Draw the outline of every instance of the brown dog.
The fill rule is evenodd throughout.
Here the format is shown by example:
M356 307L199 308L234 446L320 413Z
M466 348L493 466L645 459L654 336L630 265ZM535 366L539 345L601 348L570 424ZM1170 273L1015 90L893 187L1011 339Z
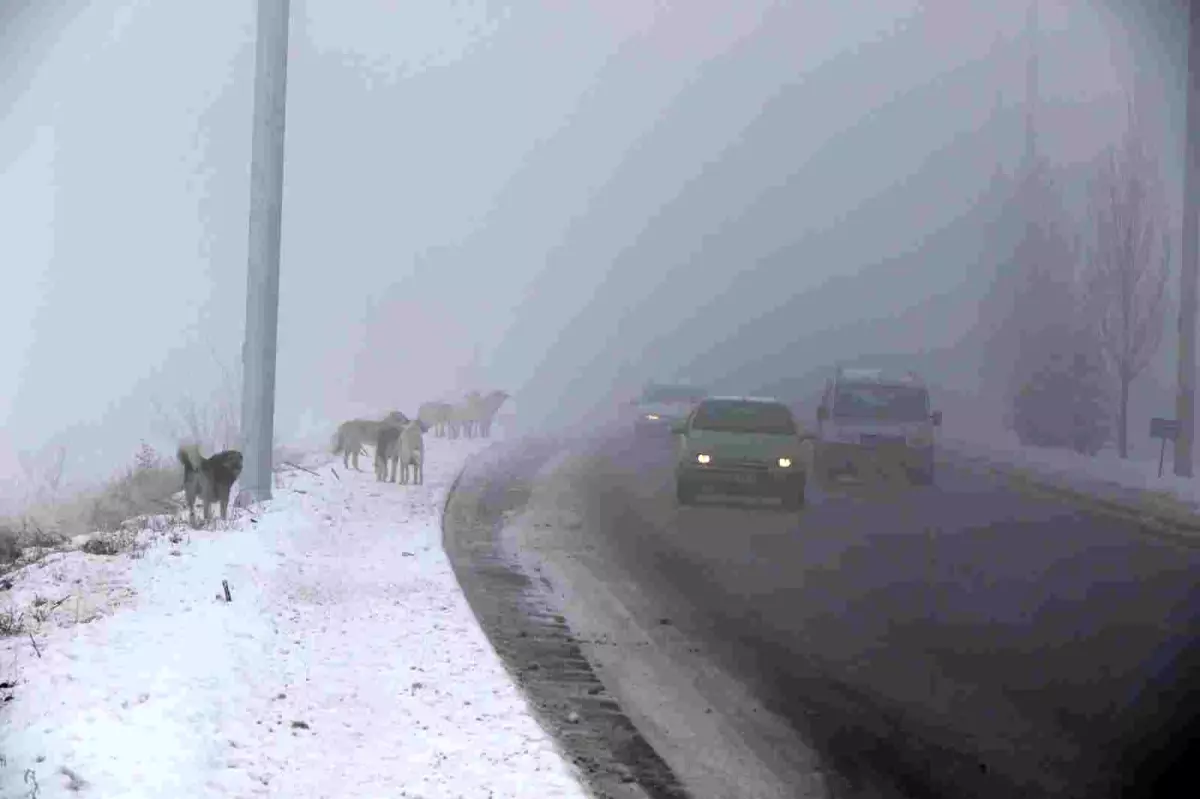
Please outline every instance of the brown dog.
M204 459L195 445L186 445L179 448L178 457L184 468L183 486L190 522L194 528L196 523L194 503L198 497L204 506L204 517L206 524L211 518L211 504L219 501L222 520L226 519L231 489L241 473L243 466L243 454L237 450L227 450Z

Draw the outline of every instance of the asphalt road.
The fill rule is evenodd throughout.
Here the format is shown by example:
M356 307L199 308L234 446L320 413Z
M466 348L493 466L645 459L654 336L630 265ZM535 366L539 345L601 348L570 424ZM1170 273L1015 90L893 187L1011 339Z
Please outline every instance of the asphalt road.
M1195 639L1200 612L1200 550L1145 536L1132 523L1076 507L1068 501L1034 494L962 464L941 459L935 486L917 487L881 478L858 486L810 486L808 507L798 515L735 500L679 509L674 502L671 439L641 440L622 434L599 438L586 445L583 504L598 546L633 579L683 598L687 611L674 620L680 628L717 646L727 667L799 730L821 755L851 780L889 783L901 796L1170 796L1120 788L1150 745L1132 741L1163 726L1165 709L1179 711L1184 695L1171 695L1171 665ZM1177 795L1195 796L1194 786Z

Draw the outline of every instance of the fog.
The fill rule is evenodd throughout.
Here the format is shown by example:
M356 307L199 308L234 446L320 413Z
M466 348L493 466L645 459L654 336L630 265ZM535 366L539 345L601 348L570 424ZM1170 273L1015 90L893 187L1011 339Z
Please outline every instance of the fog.
M821 368L865 354L914 364L942 387L948 427L970 407L982 354L976 311L992 280L983 250L993 176L1021 162L1026 121L1027 3L845 0L834 3L603 0L431 3L355 0L293 0L290 50L276 426L280 441L324 443L340 419L398 409L472 389L506 388L525 430L572 423L649 379L686 378L724 391L806 396ZM56 4L0 0L0 215L5 314L0 315L0 475L13 485L59 446L67 447L66 482L83 485L126 465L142 440L168 450L178 409L234 401L244 328L255 4L63 0ZM1046 0L1039 3L1037 138L1072 215L1083 219L1087 169L1125 128L1126 91L1143 103L1178 239L1183 113L1182 26L1110 4ZM1175 341L1169 335L1132 399L1138 414L1160 409L1172 388Z

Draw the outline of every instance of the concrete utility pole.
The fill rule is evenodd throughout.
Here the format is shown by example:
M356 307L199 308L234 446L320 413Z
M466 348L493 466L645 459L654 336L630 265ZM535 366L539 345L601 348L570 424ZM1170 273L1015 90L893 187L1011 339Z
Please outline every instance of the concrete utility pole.
M1196 365L1195 339L1196 335L1198 249L1200 245L1200 0L1189 1L1184 189L1178 355L1178 392L1176 413L1179 429L1174 451L1176 476L1189 477L1193 476L1194 412Z
M1026 63L1025 130L1024 164L1027 171L1033 170L1038 157L1037 142L1037 125L1039 121L1040 74L1039 55L1039 17L1037 0L1032 0L1027 8L1025 33L1029 50Z
M271 499L276 362L286 105L286 80L290 0L258 0L256 63L252 153L246 318L243 369L242 427L244 466L239 483L252 502Z

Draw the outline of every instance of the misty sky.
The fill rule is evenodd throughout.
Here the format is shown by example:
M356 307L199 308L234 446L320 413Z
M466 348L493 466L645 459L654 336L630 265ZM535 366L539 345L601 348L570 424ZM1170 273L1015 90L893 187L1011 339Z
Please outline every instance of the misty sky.
M850 0L830 2L579 0L425 3L390 0L293 0L290 50L277 409L278 437L327 439L337 419L398 408L412 413L421 401L478 386L507 388L522 414L541 414L619 377L674 368L642 357L639 336L649 343L728 289L748 264L701 260L707 233L873 120L878 110L986 57L993 61L976 91L948 92L941 116L924 115L838 163L836 179L815 180L793 210L796 237L837 226L859 204L919 172L928 158L989 119L998 99L1013 109L1023 101L1023 3ZM68 480L88 480L126 463L142 438L169 448L170 431L154 409L214 401L238 370L244 317L254 13L250 2L63 0L51 13L20 2L1 30L0 210L5 312L0 317L0 478L20 474L18 453L68 443ZM1081 2L1042 2L1044 99L1122 109L1117 92L1133 83L1130 49L1107 18ZM801 293L948 224L982 188L965 179L939 188L924 217L855 236L862 251L849 261L829 253L797 268L789 290ZM1051 160L1088 159L1120 133L1121 118L1103 109L1080 128L1046 130L1043 144ZM808 97L787 135L760 156L738 148L767 107L784 95ZM674 233L670 261L655 256L656 219L688 193L701 205L685 241ZM699 176L735 156L746 162L708 204L694 198ZM662 311L623 324L620 314L669 284ZM713 337L765 311L749 304L722 310ZM1009 153L981 155L980 170L1020 154L1017 140ZM764 255L765 240L744 243L747 262ZM569 364L592 365L583 389Z

